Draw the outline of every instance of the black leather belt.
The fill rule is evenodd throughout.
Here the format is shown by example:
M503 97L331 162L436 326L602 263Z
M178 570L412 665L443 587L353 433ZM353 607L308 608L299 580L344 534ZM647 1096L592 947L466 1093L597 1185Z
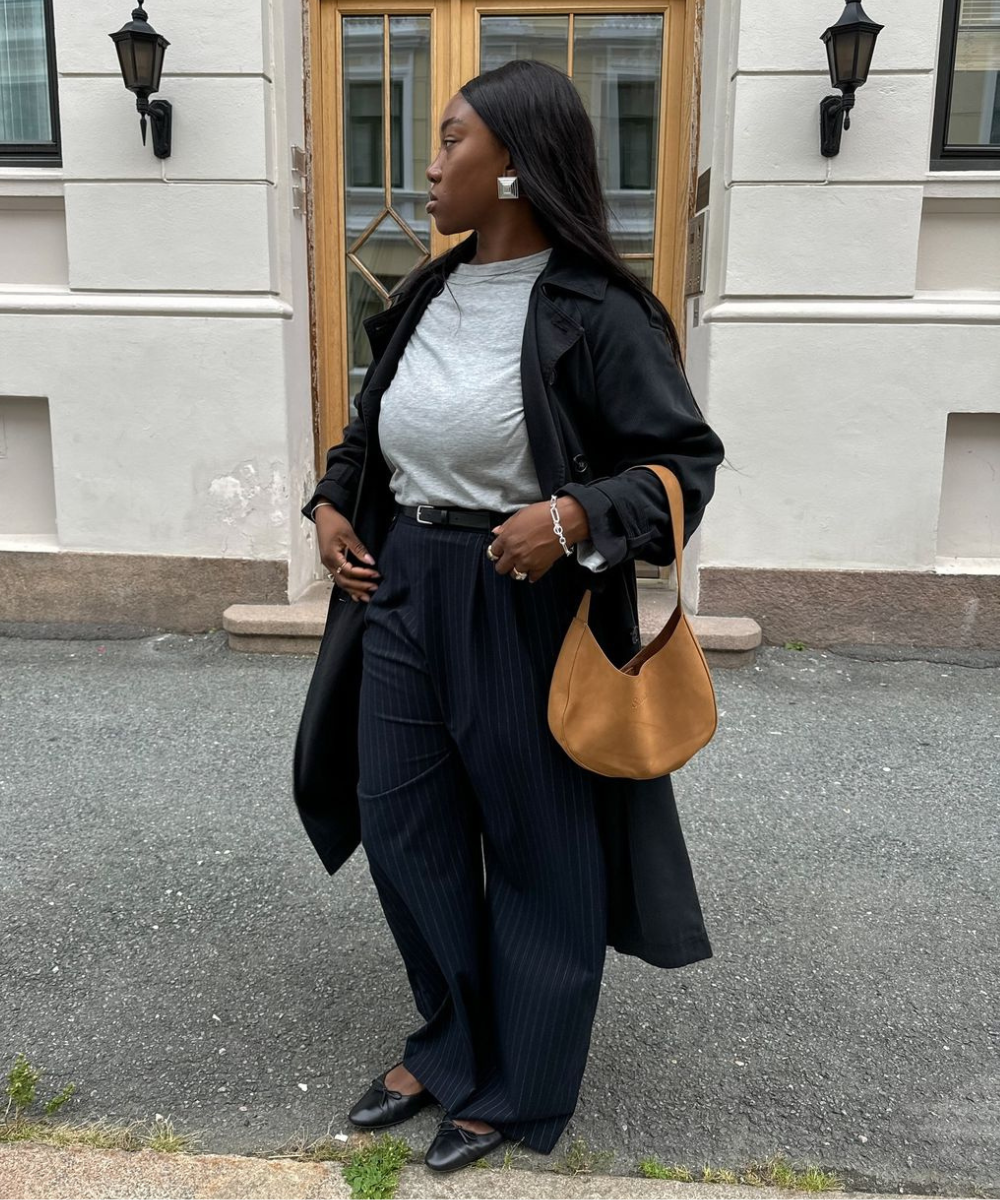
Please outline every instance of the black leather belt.
M434 525L488 531L505 521L510 514L486 510L451 508L422 504L415 506L407 506L397 505L397 511L415 519L420 524Z

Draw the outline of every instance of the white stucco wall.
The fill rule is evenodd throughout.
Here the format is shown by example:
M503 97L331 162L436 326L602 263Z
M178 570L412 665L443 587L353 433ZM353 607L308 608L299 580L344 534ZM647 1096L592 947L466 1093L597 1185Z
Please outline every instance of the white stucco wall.
M700 533L700 566L934 570L948 412L1000 411L1000 276L948 267L947 246L955 242L969 262L971 230L990 256L1000 227L1000 172L930 173L928 163L940 14L939 0L870 0L865 11L882 24L869 81L861 90L838 156L828 160L819 151L818 104L831 89L820 32L840 16L839 0L824 8L788 0L744 0L720 5L705 26L719 35L716 51L707 36L700 171L712 166L707 285L697 327L689 327L689 357L711 420L726 442L730 466L719 472L717 495Z
M301 12L299 0L151 0L150 19L170 40L161 95L174 103L174 155L162 162L141 145L134 102L122 86L109 33L129 16L118 0L55 0L64 167L0 170L0 396L46 399L53 447L38 469L50 473L56 509L51 548L276 559L288 562L293 597L315 576L315 547L297 511L311 489L314 464L305 223L292 209L289 147L305 144ZM1000 283L993 268L1000 243L1000 172L931 173L927 168L940 0L869 0L868 12L886 25L837 159L818 153L818 103L830 88L820 32L840 15L840 0L820 9L792 0L716 0L704 13L699 173L711 168L705 295L686 304L688 371L698 398L728 446L715 500L689 552L689 566L938 569L938 526L949 412L992 413L1000 408ZM688 571L689 603L696 604L697 572ZM0 549L17 543L0 525Z
M57 532L52 548L158 554L291 560L297 578L311 571L311 551L298 535L298 507L312 461L304 222L291 212L289 145L303 142L300 6L261 0L176 1L149 4L150 23L169 40L160 97L173 102L173 153L161 162L141 143L134 101L122 85L110 33L128 19L129 5L115 0L54 0L64 167L57 170L0 167L0 242L19 244L40 222L31 208L45 209L45 240L4 265L0 286L0 396L45 396L50 414Z

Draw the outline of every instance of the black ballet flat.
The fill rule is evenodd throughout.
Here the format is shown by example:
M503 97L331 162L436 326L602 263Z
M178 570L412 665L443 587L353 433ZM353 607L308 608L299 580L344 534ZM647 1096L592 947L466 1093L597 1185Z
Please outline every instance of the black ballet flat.
M425 1107L437 1102L426 1088L409 1095L387 1088L384 1077L395 1067L390 1067L383 1075L374 1079L370 1088L351 1109L348 1116L353 1125L367 1129L379 1129L399 1124L409 1119Z
M477 1134L458 1125L447 1114L441 1122L437 1133L426 1153L424 1161L429 1168L440 1172L455 1171L483 1157L505 1141L505 1136L497 1130L484 1134Z

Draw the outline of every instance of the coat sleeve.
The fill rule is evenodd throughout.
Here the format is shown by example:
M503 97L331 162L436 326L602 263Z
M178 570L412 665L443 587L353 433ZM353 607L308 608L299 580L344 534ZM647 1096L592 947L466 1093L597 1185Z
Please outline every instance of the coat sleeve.
M652 472L627 469L649 463L666 466L677 476L684 499L685 544L698 526L714 491L716 470L724 456L724 444L699 414L686 379L674 356L661 316L651 305L627 288L611 283L600 306L600 312L586 327L586 342L592 364L595 387L596 424L604 463L610 466L609 474L587 483L568 483L557 491L576 498L586 511L590 526L589 539L611 567L637 556L662 567L674 560L669 505L663 487Z
M314 520L313 510L320 500L329 500L343 515L350 516L357 493L367 442L366 432L361 413L360 401L374 369L374 362L367 371L360 390L354 397L353 406L357 414L344 429L341 442L327 451L325 475L318 481L314 493L300 512L310 520Z

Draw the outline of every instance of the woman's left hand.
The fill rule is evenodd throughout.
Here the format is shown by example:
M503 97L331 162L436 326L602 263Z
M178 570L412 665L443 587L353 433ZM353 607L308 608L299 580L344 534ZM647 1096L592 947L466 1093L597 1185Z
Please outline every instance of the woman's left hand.
M541 501L522 508L493 530L495 537L489 548L496 559L495 570L500 574L507 574L515 570L527 573L529 582L536 582L565 553L555 533L548 501ZM556 502L565 539L570 546L589 535L589 524L585 510L577 500L569 496L560 496Z

